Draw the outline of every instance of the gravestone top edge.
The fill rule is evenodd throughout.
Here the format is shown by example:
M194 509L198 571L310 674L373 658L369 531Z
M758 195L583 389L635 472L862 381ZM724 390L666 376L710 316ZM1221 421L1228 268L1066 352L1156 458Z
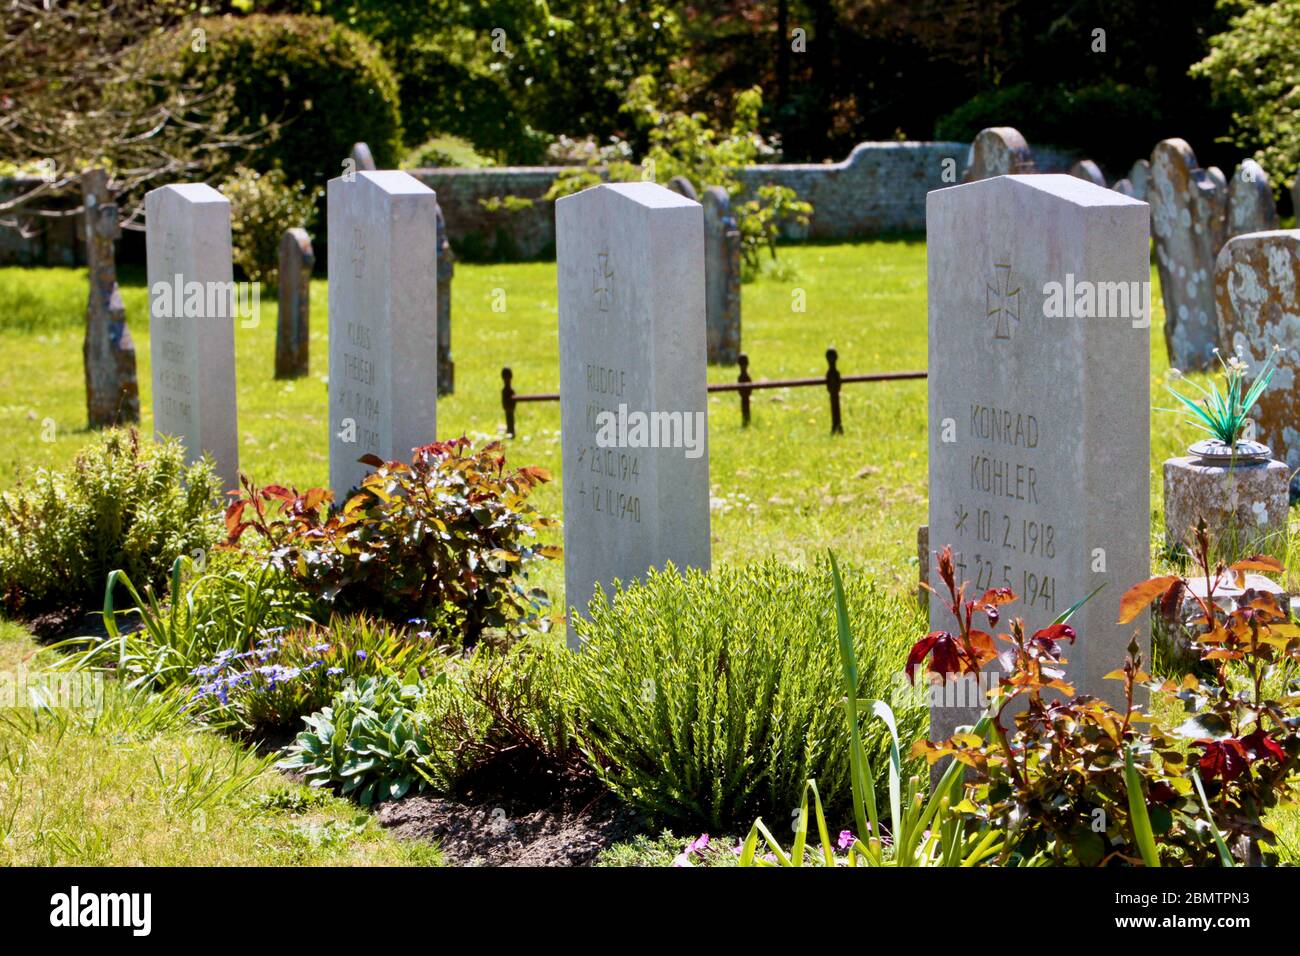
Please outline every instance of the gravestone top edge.
M355 181L370 183L389 195L436 195L435 191L419 180L402 170L379 170L375 171L359 170L355 173ZM328 185L332 186L336 184L351 185L353 180L346 176L340 176L329 180Z
M147 193L146 197L166 192L175 193L188 202L197 204L206 203L220 203L229 204L229 200L213 187L205 183L179 183L164 185Z
M615 194L649 209L672 208L702 208L699 202L683 196L676 192L656 183L645 182L633 183L604 183L595 185L574 194L558 199L556 203L557 207L573 204L577 200L589 200L602 191Z
M1068 174L1007 174L949 186L934 190L927 194L927 201L961 190L989 189L1004 181L1033 190L1046 193L1081 207L1149 207L1148 203Z
M1219 254L1219 258L1223 258L1223 251L1233 244L1244 245L1254 242L1270 241L1277 239L1289 239L1295 241L1300 241L1300 228L1294 229L1276 229L1245 233L1230 237Z

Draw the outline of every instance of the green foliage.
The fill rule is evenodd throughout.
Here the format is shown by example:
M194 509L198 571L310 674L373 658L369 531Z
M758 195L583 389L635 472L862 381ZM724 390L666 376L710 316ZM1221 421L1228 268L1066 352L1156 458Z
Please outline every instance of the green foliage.
M144 42L156 44L157 83L194 83L200 90L228 82L233 85L233 121L242 131L260 130L265 136L242 164L264 173L279 167L288 183L318 185L341 174L341 164L357 140L367 142L379 168L394 168L401 153L401 119L397 80L377 46L355 31L326 17L256 15L199 19L189 26L204 31L203 49L197 51L190 28Z
M433 781L428 772L431 745L426 731L428 720L418 709L423 692L419 685L390 676L379 676L348 683L320 712L304 719L306 727L287 750L287 758L278 765L283 769L304 774L312 787L336 786L342 795L352 795L364 806L422 791Z
M385 675L423 674L442 667L442 656L431 631L398 628L360 616L332 618L326 628L314 624L266 634L252 650L223 649L210 662L192 671L200 683L195 695L196 706L208 722L249 731L287 730L296 726L301 718L328 705L347 681Z
M1024 135L1031 146L1055 146L1083 151L1118 178L1125 175L1135 159L1148 155L1157 136L1152 131L1162 125L1159 99L1148 89L1105 79L1090 85L1068 84L1048 85L1038 82L1026 82L982 92L936 121L935 139L971 142L982 128L1012 125Z
M1236 354L1225 361L1217 348L1214 351L1224 371L1225 389L1221 392L1216 384L1205 388L1191 380L1187 381L1202 394L1199 403L1166 385L1167 390L1185 406L1195 417L1186 420L1230 448L1241 439L1252 409L1269 384L1275 370L1272 363L1281 349L1276 345L1257 373L1254 383L1247 388L1245 382L1247 366ZM1171 376L1178 377L1177 370L1171 369Z
M651 76L642 76L631 84L623 109L646 135L649 147L640 165L624 160L609 160L605 151L592 152L586 167L562 170L545 197L552 200L578 192L603 181L626 182L648 179L663 183L682 175L699 189L720 185L734 200L732 212L739 225L747 279L756 275L764 249L776 260L776 242L783 226L790 224L805 227L811 222L812 204L800 200L792 188L769 183L760 185L749 196L740 177L743 168L775 153L758 131L763 96L757 87L736 94L731 126L725 135L719 135L705 114L662 107L657 85Z
M784 819L798 808L807 778L816 777L834 810L846 810L850 801L850 736L838 706L843 690L835 646L827 637L835 628L832 578L826 564L803 571L773 562L682 574L670 568L617 591L611 599L598 592L586 617L572 621L585 646L574 658L573 692L580 706L583 742L610 787L633 804L671 821L719 829L770 812ZM889 597L862 576L848 581L847 603L859 625L857 696L889 698L899 675L897 661L920 618L914 604ZM888 734L874 727L862 744L879 771L873 785L883 789ZM917 735L927 720L924 706L919 701L902 707L899 718L905 733Z
M0 599L9 612L31 615L48 609L90 606L101 594L108 574L118 568L143 586L161 587L176 556L208 549L216 539L218 526L216 505L221 489L208 461L185 467L183 447L173 441L158 443L145 440L134 429L104 432L76 457L68 471L37 470L26 482L0 495Z
M278 274L279 244L287 228L301 227L310 231L321 189L308 190L305 186L287 183L282 171L274 168L263 174L241 166L220 187L220 192L231 202L231 226L234 263L241 268L249 280L273 284Z
M491 769L505 774L520 787L566 782L589 773L577 741L578 707L571 689L572 654L560 639L535 634L501 651L483 643L464 659L449 661L444 671L426 683L426 694L421 710L430 717L431 757L440 786L449 787L478 771Z
M619 105L630 81L644 72L663 77L682 49L680 22L670 3L656 2L627 3L622 0L493 0L470 4L446 0L419 0L398 4L380 0L298 0L289 6L326 13L379 41L399 77L408 143L417 143L439 134L459 136L506 165L541 163L547 144L556 133L593 133L604 136L617 132Z
M1300 165L1300 0L1278 0L1268 3L1233 4L1224 6L1240 10L1224 32L1210 38L1210 53L1191 68L1191 75L1209 80L1216 104L1230 109L1233 140L1237 146L1251 152L1269 174L1278 193Z
M495 165L493 159L478 153L470 142L460 137L449 135L435 136L407 152L401 162L402 169L414 169L434 167L484 168Z
M365 456L360 460L375 469L342 508L330 513L331 492L318 488L302 493L274 485L258 488L244 477L244 494L226 509L228 543L233 545L251 528L270 545L270 564L297 580L319 599L338 610L371 612L391 620L405 621L413 615L444 622L451 607L468 643L475 642L484 628L514 628L524 621L547 627L549 602L544 590L523 588L529 563L559 555L559 548L539 544L536 531L552 524L527 500L533 489L551 478L546 470L530 466L507 472L500 443L494 442L469 452L469 439L462 438L415 448L410 464Z
M237 555L214 562L212 569L184 578L187 565L192 573L195 565L188 557L177 557L171 572L170 603L164 604L152 584L138 590L129 575L118 569L109 574L104 593L104 623L108 634L102 638L73 638L57 646L74 651L70 662L74 668L113 668L118 676L133 686L165 688L190 682L193 672L223 652L235 653L257 649L272 631L309 620L310 601L291 581L271 566ZM141 627L122 630L118 624L118 614L139 616ZM121 613L117 609L118 584L133 605Z

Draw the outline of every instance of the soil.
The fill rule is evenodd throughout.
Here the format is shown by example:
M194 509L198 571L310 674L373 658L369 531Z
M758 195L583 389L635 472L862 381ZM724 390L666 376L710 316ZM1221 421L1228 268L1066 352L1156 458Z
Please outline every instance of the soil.
M469 803L441 797L419 795L380 805L377 811L378 821L400 838L436 841L449 863L462 866L590 866L602 850L615 843L627 841L645 829L635 813L618 802L611 794L597 790L584 795L570 794L542 807L531 807L521 801L481 799Z

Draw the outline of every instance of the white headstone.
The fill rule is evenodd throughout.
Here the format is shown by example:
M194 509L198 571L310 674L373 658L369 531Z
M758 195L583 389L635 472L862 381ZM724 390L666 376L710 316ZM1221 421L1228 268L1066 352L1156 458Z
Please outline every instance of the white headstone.
M184 444L188 462L210 454L225 489L239 488L239 473L234 330L240 299L233 278L229 201L207 184L175 184L154 189L146 195L146 235L147 275L150 292L150 353L155 436L174 436Z
M559 308L566 604L584 612L598 582L609 592L616 579L626 582L670 561L679 568L710 566L703 223L701 205L654 183L599 185L556 202Z
M328 182L329 374L330 484L338 504L370 471L357 460L364 455L409 461L412 449L436 440L437 356L436 315L437 290L436 235L437 202L433 190L401 171L360 172L351 180L344 176Z
M968 599L992 587L1010 587L1020 599L1003 609L1002 632L1012 616L1022 616L1031 635L1103 583L1107 586L1071 620L1081 639L1066 648L1068 677L1079 691L1113 699L1117 685L1101 678L1121 663L1134 628L1116 626L1119 595L1149 574L1149 399L1148 210L1146 204L1067 175L1014 175L933 191L927 201L929 457L929 544L932 551L953 547L959 583L969 581ZM932 739L974 719L974 707L933 708ZM937 598L931 597L931 628L951 630L953 617ZM944 590L932 569L929 584Z

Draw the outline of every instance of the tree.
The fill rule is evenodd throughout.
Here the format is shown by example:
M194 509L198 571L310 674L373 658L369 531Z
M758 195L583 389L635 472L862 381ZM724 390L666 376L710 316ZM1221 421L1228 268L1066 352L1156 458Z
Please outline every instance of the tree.
M1250 5L1232 20L1227 30L1210 39L1210 53L1192 68L1193 75L1208 78L1216 101L1230 109L1233 138L1238 147L1250 151L1269 174L1278 192L1300 167L1300 0L1278 0L1269 4Z
M139 44L140 39L188 29L186 19L172 5L126 0L70 0L66 2L10 0L0 35L0 155L19 163L34 164L42 172L38 184L0 203L0 225L19 226L33 218L81 214L79 186L82 170L98 166L109 170L111 199L122 209L125 228L140 228L145 190L207 167L210 159L250 140L230 127L226 91L219 86L202 93L184 85L149 84L150 62ZM59 195L75 195L72 206Z

